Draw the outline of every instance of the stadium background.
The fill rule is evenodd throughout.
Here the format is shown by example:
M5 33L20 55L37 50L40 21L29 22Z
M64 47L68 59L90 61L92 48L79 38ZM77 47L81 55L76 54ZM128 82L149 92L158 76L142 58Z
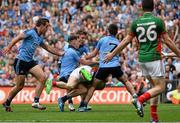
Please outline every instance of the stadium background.
M127 33L130 25L132 21L142 15L141 0L0 0L0 51L5 46L19 33L25 30L33 27L38 17L46 17L49 19L54 30L54 33L48 32L46 36L47 42L52 46L57 48L61 50L66 43L68 43L68 38L71 34L75 34L77 30L82 29L88 32L89 34L88 38L85 42L88 47L89 45L89 51L92 51L96 45L98 40L103 36L107 34L106 27L111 23L117 23L119 28L118 35L118 39L122 40ZM179 22L180 14L180 9L179 0L155 0L155 7L154 14L164 20L168 33L175 43L177 47L180 47ZM142 77L138 64L137 59L137 44L134 39L133 43L123 50L121 54L121 58L122 68L129 78L132 83L148 83L148 81ZM4 56L0 56L0 89L2 93L0 95L0 101L4 100L2 91L4 88L6 89L15 84L13 79L15 75L12 65L18 49L19 44L17 44L11 51L8 55ZM49 77L49 78L53 78L57 77L58 69L58 58L48 53L40 48L38 48L35 55L35 59L43 66L44 70ZM178 84L178 79L180 72L180 58L164 58L163 60L166 65L166 77L170 82L170 86L167 86L168 91L175 89ZM123 88L123 85L119 82L109 77L109 81L107 83L108 89L119 87ZM29 74L27 77L25 85L29 88L33 87L36 83L37 80ZM167 53L171 52L164 44L163 48L163 52ZM164 98L166 93L162 95L161 101L166 102L168 101ZM4 93L6 97L8 91ZM145 87L148 87L148 84L145 84Z
M106 34L106 27L111 23L117 23L119 29L118 37L121 41L127 33L130 25L133 20L142 15L141 4L141 0L0 0L0 51L5 46L19 33L25 30L33 27L38 17L45 17L49 18L55 32L48 32L46 39L49 44L56 48L63 49L63 47L68 41L68 37L76 32L77 30L82 29L89 33L88 39L84 42L89 46L89 50L92 51L100 37ZM66 122L83 122L87 121L100 122L142 122L149 121L149 112L148 105L145 109L145 117L142 119L138 118L132 106L128 105L102 105L102 101L108 98L103 98L100 102L101 105L93 105L93 109L92 112L86 113L71 113L67 112L63 113L57 113L58 111L57 105L52 104L48 105L48 109L40 113L30 108L30 105L12 105L16 112L8 114L2 110L0 110L0 122L36 122L34 121L43 122L55 122L59 121ZM179 0L155 0L155 7L154 14L164 20L168 33L176 44L176 46L180 48L179 27L180 9ZM17 53L17 49L20 44L17 44L8 55L4 56L0 55L0 102L2 102L10 89L14 84L14 71L12 65L15 57ZM121 61L123 69L135 86L136 83L149 83L146 79L142 78L137 61L137 46L135 39L133 43L123 50L121 54ZM57 77L58 67L57 68L58 58L39 48L36 52L35 59L43 66L44 70L49 77L50 78ZM166 65L166 77L169 82L167 85L167 92L175 89L178 83L178 79L180 71L180 59L176 58L164 58L163 60ZM180 113L178 105L161 104L159 107L161 122L180 122L178 115ZM36 79L29 74L26 80L25 89L19 93L26 95L24 96L19 95L14 99L16 100L20 99L21 101L15 103L31 103L32 101L33 89L36 83ZM122 93L121 89L124 89L121 83L109 77L109 80L107 84L108 88L101 92L96 92L102 95L106 92L110 93L109 95L116 94L118 89ZM165 93L161 95L161 102L167 102ZM163 48L163 52L167 53L171 52L165 45ZM116 103L116 99L122 96L116 96L115 101L108 103ZM50 103L57 103L54 98L54 102L49 100ZM124 102L129 104L129 98ZM109 101L113 100L115 96L112 96ZM63 94L63 89L59 92ZM100 99L95 97L94 100ZM145 84L145 88L149 85ZM48 98L46 94L46 99ZM121 103L123 103L122 99Z

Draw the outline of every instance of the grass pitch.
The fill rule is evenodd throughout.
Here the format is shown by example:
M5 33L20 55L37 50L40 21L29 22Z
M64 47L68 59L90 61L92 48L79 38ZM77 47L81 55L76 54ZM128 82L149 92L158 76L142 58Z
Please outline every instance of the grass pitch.
M136 114L135 109L132 105L91 105L92 107L92 111L86 112L76 112L78 111L73 112L69 112L67 108L67 104L65 107L65 112L59 112L58 106L56 105L47 105L47 110L43 111L32 109L30 104L22 105L24 104L14 105L16 104L12 105L13 112L5 112L2 108L0 111L0 122L139 122L149 122L150 120L149 105L147 105L144 109L145 117L141 118ZM160 104L158 108L159 118L161 122L180 122L180 105L164 104ZM77 105L76 108L77 110Z

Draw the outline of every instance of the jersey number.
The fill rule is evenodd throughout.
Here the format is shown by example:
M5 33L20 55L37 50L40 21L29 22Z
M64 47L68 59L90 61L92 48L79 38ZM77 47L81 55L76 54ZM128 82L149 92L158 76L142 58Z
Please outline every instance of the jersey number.
M136 30L136 32L140 32L139 36L138 37L139 42L146 42L148 38L149 41L154 41L157 37L157 32L155 31L156 27L156 25L152 25L148 27L147 32L144 27L138 27Z
M109 43L109 45L113 45L114 46L111 50L110 52L112 52L117 46L117 44L111 43Z

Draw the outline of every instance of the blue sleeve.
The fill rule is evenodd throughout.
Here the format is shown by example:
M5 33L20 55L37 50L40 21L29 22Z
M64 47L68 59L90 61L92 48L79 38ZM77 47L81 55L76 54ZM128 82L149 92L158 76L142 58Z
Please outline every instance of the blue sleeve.
M77 51L73 51L72 53L71 51L73 58L77 61L81 60L80 59L80 53L79 55Z
M25 30L24 32L25 38L27 38L31 36L33 32L32 30Z
M97 44L96 47L97 51L98 49L99 51L102 44L102 39L100 39Z

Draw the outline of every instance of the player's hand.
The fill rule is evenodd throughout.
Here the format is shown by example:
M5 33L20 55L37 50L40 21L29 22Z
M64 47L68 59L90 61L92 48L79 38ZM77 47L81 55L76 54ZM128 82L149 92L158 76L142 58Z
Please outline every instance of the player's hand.
M167 57L168 53L162 52L162 56L163 58Z
M63 56L65 52L63 51L61 52L59 52L59 56Z
M113 54L112 53L108 53L105 57L104 59L104 63L108 63L113 57Z
M6 55L8 53L10 53L8 52L12 49L8 46L6 46L2 51L2 55Z

